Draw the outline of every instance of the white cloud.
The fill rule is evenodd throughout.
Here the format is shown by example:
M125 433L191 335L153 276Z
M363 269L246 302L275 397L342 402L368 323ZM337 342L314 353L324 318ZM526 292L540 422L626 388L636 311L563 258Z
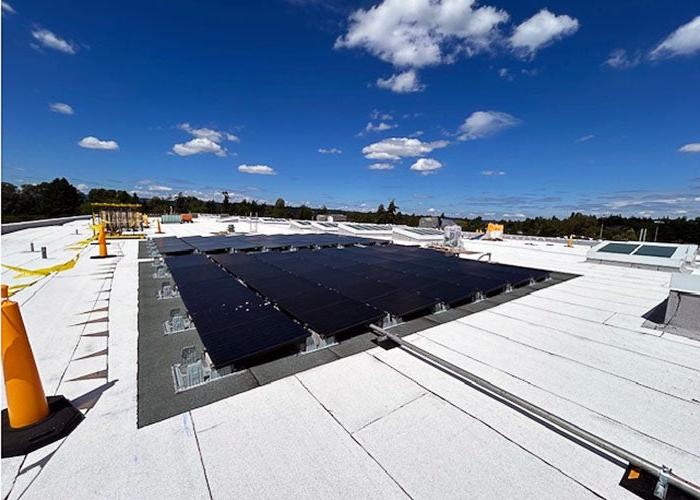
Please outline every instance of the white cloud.
M450 142L443 140L428 142L424 142L415 138L388 138L383 140L369 145L363 148L362 152L365 158L374 160L393 161L406 157L413 157L422 156L431 152L434 150L446 147Z
M498 71L498 75L502 78L508 80L513 80L513 77L509 69L504 67L505 68L500 68Z
M430 158L419 158L412 166L411 164L410 170L418 172L423 175L433 174L443 166L440 162L434 159Z
M248 174L267 175L276 175L274 169L266 165L244 165L239 165L238 170L239 172Z
M626 69L634 67L640 64L641 60L641 54L637 52L631 55L627 53L627 51L623 49L615 49L610 54L605 62L606 65L615 69Z
M78 144L81 147L89 149L108 150L118 150L119 146L117 142L113 140L101 140L93 136L87 136L80 140Z
M389 121L393 120L393 115L389 113L382 112L376 109L371 112L370 117L373 120L382 120Z
M380 122L376 124L370 121L367 124L364 130L366 132L379 132L388 130L396 128L399 125L384 122Z
M415 70L410 70L397 74L395 74L386 79L379 78L376 83L379 88L388 89L396 93L407 93L420 92L425 89L425 85L420 82Z
M505 171L485 170L480 173L484 176L502 176L507 175Z
M334 147L331 148L320 148L319 147L318 152L322 154L342 154L342 150Z
M459 140L463 141L477 139L489 136L497 133L502 130L512 127L518 124L519 120L507 113L492 111L476 111L469 116L459 128Z
M149 191L153 191L166 192L173 191L173 188L167 186L157 185L149 185L148 189Z
M60 51L69 54L75 54L77 51L77 46L72 42L62 39L49 30L41 28L35 28L31 33L34 39L35 39L45 47Z
M390 163L374 163L367 167L371 170L389 170L394 169L394 165Z
M335 42L335 48L360 48L396 67L408 67L417 68L449 62L456 52L462 51L468 54L486 50L497 36L497 27L510 17L505 11L489 6L474 7L474 0L386 0L366 10L359 9L350 15L348 31Z
M564 15L556 15L546 9L542 10L517 26L509 40L512 47L517 51L532 56L540 49L557 40L575 33L579 27L579 23L577 19Z
M89 187L87 184L81 183L76 185L76 188L80 191L84 193L88 193L89 191Z
M69 105L64 103L60 103L49 103L49 109L54 112L67 115L73 115L75 110Z
M655 49L651 51L650 56L653 59L660 59L683 55L692 55L700 50L700 16L696 16L693 20L677 29L658 45Z
M1 10L4 12L8 12L13 14L16 13L16 12L12 6L8 3L3 1L1 3Z
M214 130L207 128L194 128L188 123L186 122L178 125L178 128L191 134L196 138L204 138L216 143L220 143L225 140L233 142L240 142L239 137L233 134L227 132Z
M227 157L227 149L220 144L224 141L240 142L240 139L235 135L228 132L215 130L208 128L193 128L189 123L185 122L178 125L179 129L191 134L194 138L184 143L175 144L172 149L172 152L180 156L188 156L198 154L205 154L210 153L220 157Z
M578 143L586 142L596 137L595 136L594 134L587 134L589 135L585 135L576 139L575 142Z
M700 153L700 143L690 143L683 146L678 150L679 152L690 153Z
M188 156L198 154L202 154L211 153L217 156L224 157L226 156L226 150L219 144L207 138L202 137L193 139L184 143L175 144L172 149L174 153L180 156Z

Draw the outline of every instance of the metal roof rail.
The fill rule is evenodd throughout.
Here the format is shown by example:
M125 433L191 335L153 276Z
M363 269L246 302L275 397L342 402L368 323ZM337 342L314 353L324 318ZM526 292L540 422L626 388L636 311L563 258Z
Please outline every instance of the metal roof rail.
M576 438L629 463L621 482L624 487L637 494L646 498L670 499L675 498L685 498L685 494L700 499L700 487L672 472L671 468L664 465L659 465L590 432L522 398L499 387L484 379L453 364L375 325L370 325L374 334L381 338L387 339L409 351L414 355L470 385L478 386L497 399L504 400L523 412L549 423L564 431L572 438ZM646 484L652 487L650 491L629 485L629 481L642 477L643 472ZM648 484L649 475L655 480Z

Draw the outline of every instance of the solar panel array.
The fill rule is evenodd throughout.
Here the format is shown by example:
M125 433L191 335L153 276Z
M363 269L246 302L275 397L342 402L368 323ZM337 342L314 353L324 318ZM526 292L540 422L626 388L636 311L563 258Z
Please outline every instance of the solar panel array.
M402 229L408 232L423 236L436 236L444 234L442 230L429 228L406 227L402 228Z
M185 305L194 322L201 339L214 365L218 367L240 362L261 354L303 341L310 333L297 323L279 311L269 302L240 283L204 255L185 255L187 256L166 257L165 261L169 268Z
M376 225L364 224L346 223L344 225L357 231L389 231L393 228L389 225Z
M635 243L610 243L598 250L599 252L632 255L636 255L653 257L668 258L672 257L678 248L677 246L671 246L651 245Z
M547 271L459 259L430 250L411 247L369 246L339 248L305 249L292 252L222 253L207 256L199 254L165 258L166 262L214 364L219 366L238 362L267 351L299 342L309 335L302 325L324 337L352 333L380 320L387 314L404 318L430 312L435 305L442 303L453 306L474 300L480 294L489 295L501 292L509 285L516 287L549 276Z
M243 281L250 287L267 297L279 307L322 336L336 335L359 326L365 326L378 320L383 316L383 312L363 303L354 300L338 292L322 286L315 281L306 279L277 266L269 264L258 258L261 254L237 254L214 255L214 260Z
M153 239L159 252L164 255L171 255L183 253L191 253L194 249L193 247L177 237L163 237Z
M320 233L322 234L296 234L237 236L195 236L179 238L173 237L160 238L154 239L160 252L165 255L183 253L192 253L195 249L203 253L225 251L229 250L246 251L265 249L304 248L362 244L369 245L387 243L384 242L360 237Z

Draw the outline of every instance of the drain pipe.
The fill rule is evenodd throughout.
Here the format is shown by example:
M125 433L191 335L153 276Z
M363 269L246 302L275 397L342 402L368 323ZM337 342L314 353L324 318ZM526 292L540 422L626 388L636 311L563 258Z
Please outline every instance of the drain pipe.
M670 468L658 465L594 434L528 401L495 385L484 379L453 364L431 353L400 337L374 325L369 325L375 335L386 338L421 358L447 371L456 378L477 386L500 398L509 402L525 412L551 423L575 437L585 441L604 451L625 461L631 465L652 475L658 479L654 491L654 496L661 499L665 499L668 485L672 485L686 493L700 499L700 487L673 473Z

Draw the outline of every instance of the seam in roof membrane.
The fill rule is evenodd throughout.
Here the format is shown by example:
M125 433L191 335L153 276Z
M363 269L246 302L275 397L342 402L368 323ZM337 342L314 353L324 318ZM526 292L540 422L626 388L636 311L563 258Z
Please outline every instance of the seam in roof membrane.
M598 493L588 486L542 457L489 424L484 420L469 412L463 408L424 385L419 381L412 377L402 372L389 363L373 354L369 354L386 366L412 381L432 395L467 416L475 420L525 452L579 485L594 495L600 498L607 498ZM488 396L487 392L477 387L473 387ZM624 467L622 463L614 462L617 465ZM600 455L609 461L610 457ZM522 414L517 408L513 408L517 411Z
M357 439L338 419L316 396L303 382L296 374L294 377L316 402L348 435L376 464L408 498L413 498L404 488L389 472L378 459L373 456Z
M468 383L476 385L498 399L510 403L533 417L537 417L559 428L572 437L574 441L579 439L629 463L659 478L666 479L668 483L683 491L696 497L700 497L700 487L673 473L669 467L658 465L592 433L520 397L493 384L485 379L459 367L379 327L371 326L377 336L387 338L427 362ZM691 455L698 456L690 452L685 452Z

